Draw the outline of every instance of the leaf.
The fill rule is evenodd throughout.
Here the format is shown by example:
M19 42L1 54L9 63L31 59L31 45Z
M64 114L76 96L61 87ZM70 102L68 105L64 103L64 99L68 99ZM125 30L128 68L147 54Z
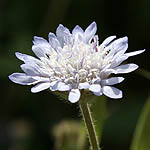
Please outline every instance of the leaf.
M144 106L141 114L138 121L135 131L133 139L131 146L131 150L148 150L150 147L150 98L148 98L148 99Z

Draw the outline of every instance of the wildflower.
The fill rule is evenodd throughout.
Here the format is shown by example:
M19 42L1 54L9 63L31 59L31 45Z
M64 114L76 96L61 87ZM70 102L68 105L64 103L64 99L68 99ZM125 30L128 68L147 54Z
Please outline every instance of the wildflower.
M25 63L21 65L21 69L25 72L23 73L14 73L9 76L10 80L16 83L24 85L36 85L31 88L31 92L36 93L46 89L50 89L52 91L68 91L69 93L68 100L73 103L77 102L80 98L81 94L80 90L89 90L99 97L103 94L109 97L114 99L122 97L122 91L112 86L119 83L125 79L122 77L113 77L109 75L114 74L119 74L132 72L139 67L134 63L121 65L121 63L130 57L144 52L144 50L134 51L136 52L125 53L128 47L128 38L126 37L116 39L116 36L111 36L107 38L100 45L99 43L97 34L95 35L97 28L96 22L94 22L88 26L84 32L81 27L77 25L71 33L67 28L60 24L56 31L56 35L50 32L48 36L48 41L41 37L34 37L32 49L34 53L38 58L16 52L16 57Z

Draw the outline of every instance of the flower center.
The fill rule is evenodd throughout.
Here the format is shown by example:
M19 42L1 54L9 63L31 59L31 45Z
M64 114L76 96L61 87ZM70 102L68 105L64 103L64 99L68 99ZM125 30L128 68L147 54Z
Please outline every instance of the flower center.
M66 83L67 84L71 83L72 84L84 83L85 82L91 83L93 79L99 78L101 79L102 78L101 73L102 67L105 67L108 63L109 65L109 59L107 59L107 57L110 52L110 50L105 50L105 48L101 48L96 45L93 43L87 44L83 42L77 42L72 45L74 46L68 45L64 45L62 49L58 52L51 55L52 56L47 55L47 59L44 59L44 64L48 71L49 69L49 76L51 81L57 80L61 80L61 81Z

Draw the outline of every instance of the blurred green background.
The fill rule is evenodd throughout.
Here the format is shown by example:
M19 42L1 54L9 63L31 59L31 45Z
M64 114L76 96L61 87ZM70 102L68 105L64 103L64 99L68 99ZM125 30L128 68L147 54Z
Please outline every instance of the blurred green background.
M22 53L33 55L31 49L33 36L40 36L47 38L49 31L54 32L60 23L72 30L75 25L79 24L84 30L91 22L96 21L98 28L97 34L99 35L101 43L107 36L113 35L117 35L118 37L127 36L129 37L129 47L128 51L147 49L145 53L129 59L128 62L136 62L143 70L150 71L149 35L150 19L150 0L129 0L123 1L115 0L44 0L40 1L30 0L0 0L0 69L0 82L1 84L0 89L1 93L0 104L0 150L49 150L54 149L56 141L53 135L52 129L62 121L70 119L73 120L80 120L79 113L79 107L75 104L65 103L49 92L45 91L35 94L31 94L29 86L23 86L12 83L7 76L14 72L21 72L19 66L22 62L16 59L14 52L18 51ZM105 122L104 127L101 146L103 150L128 150L132 139L138 117L145 102L150 93L150 76L146 78L138 71L124 76L127 79L121 84L116 86L123 90L125 96L120 100L114 100L108 99L107 102L108 116Z

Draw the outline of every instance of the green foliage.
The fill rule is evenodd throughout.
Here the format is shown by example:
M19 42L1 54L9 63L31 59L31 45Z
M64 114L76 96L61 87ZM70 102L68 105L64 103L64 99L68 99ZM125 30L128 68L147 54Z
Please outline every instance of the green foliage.
M148 99L144 106L141 114L138 121L134 136L131 147L131 150L149 150L150 146L150 98L148 98Z

